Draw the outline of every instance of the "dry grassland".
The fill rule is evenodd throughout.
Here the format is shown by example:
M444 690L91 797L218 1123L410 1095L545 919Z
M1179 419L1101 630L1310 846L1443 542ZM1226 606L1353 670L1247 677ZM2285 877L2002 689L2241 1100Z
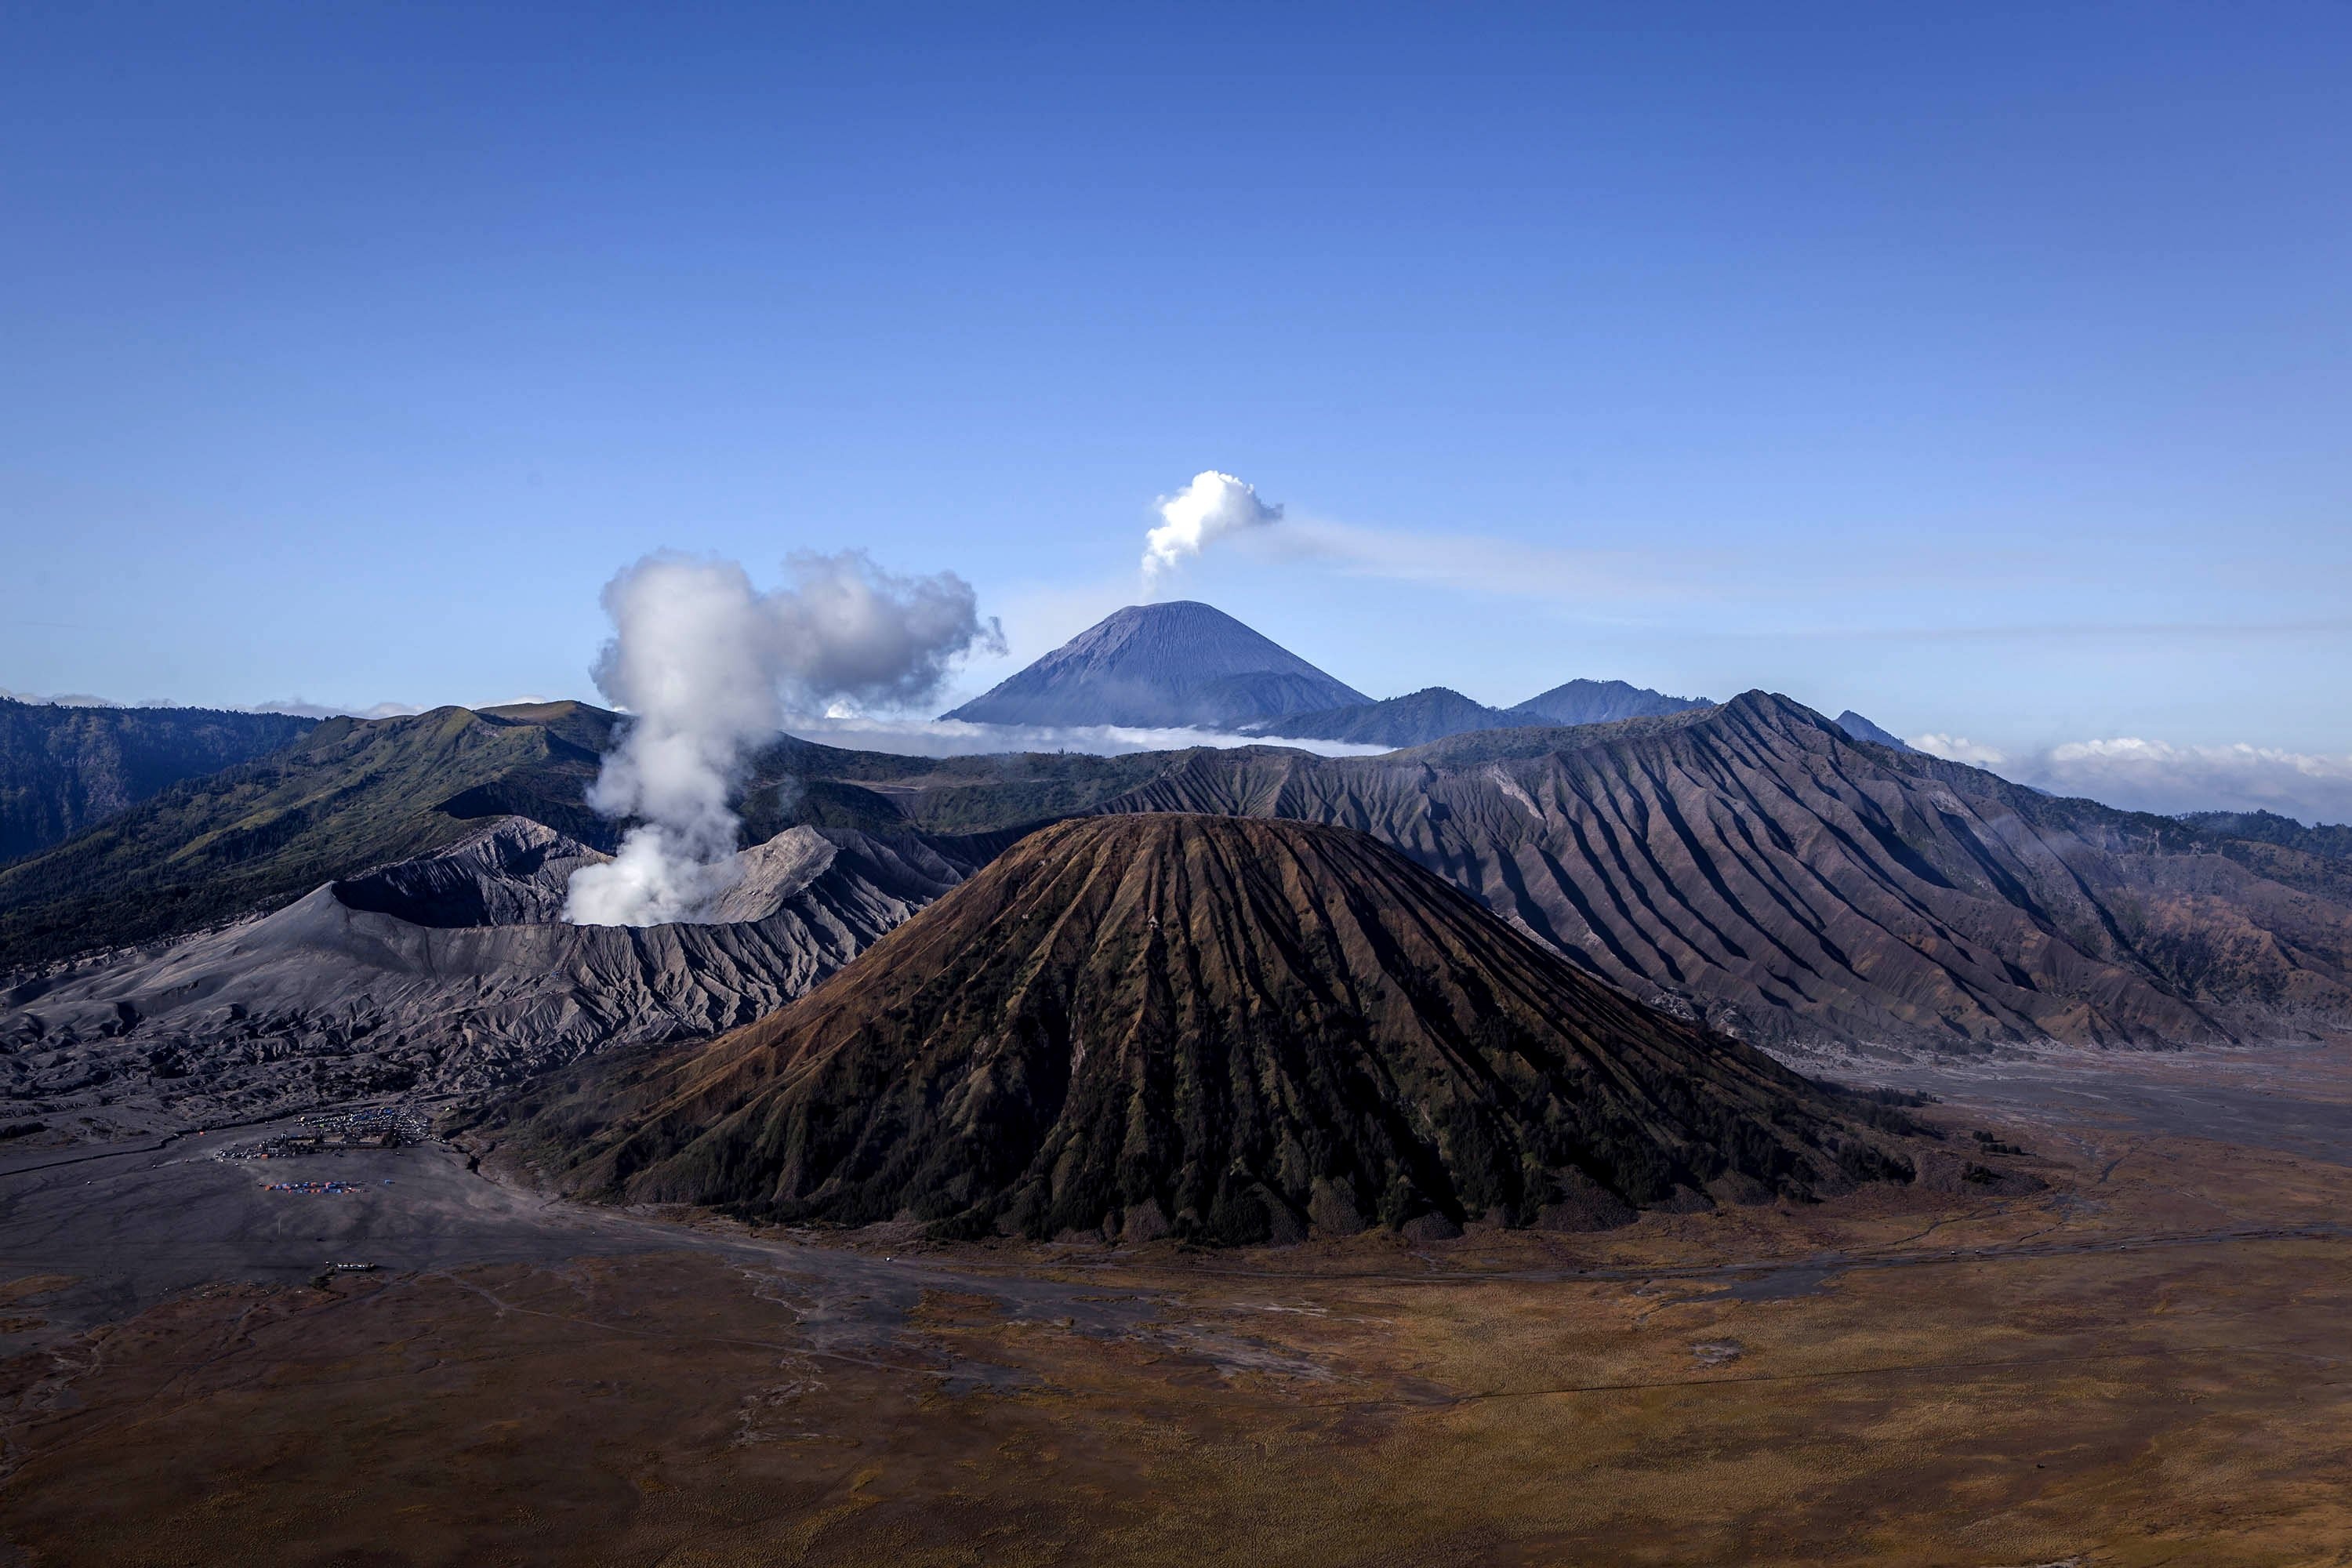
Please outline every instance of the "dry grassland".
M2052 1190L2023 1198L1885 1196L1665 1218L1590 1237L1482 1232L1432 1247L1381 1237L1237 1256L939 1251L836 1278L796 1248L688 1244L674 1254L340 1279L325 1289L215 1286L0 1367L0 1531L27 1563L610 1564L963 1563L2298 1564L2352 1562L2350 1170L2295 1154L2046 1119L2021 1129ZM12 1310L37 1312L44 1280L0 1288ZM913 1269L903 1298L872 1284Z

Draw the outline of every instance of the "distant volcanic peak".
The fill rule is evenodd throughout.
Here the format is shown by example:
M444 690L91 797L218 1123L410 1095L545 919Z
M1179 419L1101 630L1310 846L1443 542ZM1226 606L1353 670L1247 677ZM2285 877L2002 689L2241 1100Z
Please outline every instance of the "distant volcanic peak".
M1708 700L1670 696L1618 680L1577 679L1542 693L1507 710L1520 722L1572 726L1656 716L1712 706Z
M1074 820L1036 833L803 1002L611 1094L614 1101L545 1113L540 1141L572 1144L575 1186L612 1196L718 1204L767 1217L856 1225L908 1215L961 1234L1179 1236L1219 1243L1256 1242L1381 1223L1445 1233L1470 1217L1579 1226L1620 1222L1645 1205L1705 1203L1700 1192L1803 1194L1898 1168L1844 1125L1819 1092L1750 1048L1651 1013L1584 977L1379 842L1351 830L1276 820L1151 814Z
M1420 745L1456 734L1523 723L1528 721L1483 705L1450 688L1432 687L1397 698L1307 713L1287 715L1257 727L1262 732L1286 738L1327 740L1402 747Z
M1898 736L1884 729L1858 712L1849 709L1840 714L1834 721L1846 734L1855 740L1884 746L1900 752L1909 752L1916 750Z
M1229 729L1289 712L1364 702L1364 696L1214 607L1190 600L1123 608L945 718L977 722Z
M1274 670L1305 674L1320 674L1314 667L1233 616L1203 602L1184 600L1123 607L1076 637L1047 659L1105 654L1140 646L1156 650L1172 646L1182 646L1202 659L1202 673L1212 675Z

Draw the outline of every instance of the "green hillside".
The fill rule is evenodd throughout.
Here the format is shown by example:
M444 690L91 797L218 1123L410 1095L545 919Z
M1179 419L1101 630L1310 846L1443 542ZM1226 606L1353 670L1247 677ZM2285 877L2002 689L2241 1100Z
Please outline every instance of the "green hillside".
M2285 848L2337 859L2352 859L2352 825L2305 825L2295 819L2267 811L2258 810L2244 812L2203 811L2181 814L2179 819L2204 832L2226 837L2271 844Z
M301 738L318 721L284 714L236 712L188 708L131 709L33 704L0 699L0 863L57 844L177 783L269 753Z
M579 703L477 711L454 707L384 721L328 720L285 750L176 784L66 842L0 868L0 970L13 969L87 950L150 940L285 902L337 876L436 847L462 836L471 819L513 812L531 816L571 832L610 833L580 802L614 717Z

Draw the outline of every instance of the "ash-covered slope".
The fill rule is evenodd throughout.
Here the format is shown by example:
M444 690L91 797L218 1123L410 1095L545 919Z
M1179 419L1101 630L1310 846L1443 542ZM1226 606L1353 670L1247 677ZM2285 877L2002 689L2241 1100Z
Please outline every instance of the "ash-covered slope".
M568 926L560 918L569 872L603 856L533 821L504 817L441 851L321 887L281 910L152 951L121 953L0 992L0 1120L67 1113L103 1097L203 1122L388 1088L475 1089L553 1067L609 1045L704 1037L746 1023L800 994L964 878L982 854L951 840L796 827L742 855L746 875L713 923L632 928Z
M2352 886L2340 863L2280 847L2215 838L2170 819L2049 797L1959 764L1857 744L1830 721L1786 699L1755 691L1718 708L1580 730L1486 731L1384 757L1328 760L1267 749L1202 753L1098 809L1219 812L1341 824L1372 833L1467 890L1586 971L1633 994L1767 1043L1878 1043L1968 1048L2000 1041L2176 1046L2352 1026Z
M1911 1169L1845 1119L1853 1108L1747 1047L1639 1007L1507 927L1446 884L1362 834L1302 824L1157 815L1072 821L1035 833L808 998L704 1048L633 1067L602 1063L568 1091L547 1086L508 1110L541 1175L601 1197L716 1205L773 1219L852 1224L912 1216L957 1234L1160 1236L1240 1244L1356 1229L1370 1222L1445 1235L1468 1217L1577 1226L1622 1222L1637 1207L1816 1193Z
M207 774L289 745L319 721L289 715L173 708L129 709L31 704L0 698L0 862L22 857L74 836L185 779Z
M987 723L1077 726L1192 727L1226 731L1289 713L1364 703L1367 698L1208 604L1183 601L1123 608L945 718Z

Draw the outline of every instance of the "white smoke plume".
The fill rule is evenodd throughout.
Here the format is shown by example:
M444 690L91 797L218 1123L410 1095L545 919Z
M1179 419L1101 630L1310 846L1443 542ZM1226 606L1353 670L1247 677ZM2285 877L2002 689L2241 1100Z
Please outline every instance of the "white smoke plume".
M1156 586L1162 574L1177 567L1187 557L1199 555L1208 544L1225 535L1269 525L1281 520L1284 509L1261 500L1253 486L1230 474L1211 470L1199 473L1183 489L1157 502L1162 523L1148 531L1142 568L1147 593Z
M975 648L1003 651L1002 628L978 616L973 588L952 573L915 578L884 572L861 550L833 554L796 553L788 559L791 586L762 593L739 563L667 553L646 557L614 578L602 596L615 630L593 671L600 692L631 717L618 746L606 754L588 801L600 814L637 817L613 861L578 870L570 883L565 919L582 924L643 925L690 920L740 878L733 858L740 819L730 805L751 750L779 734L789 718L819 716L841 705L894 707L934 694L957 659Z

